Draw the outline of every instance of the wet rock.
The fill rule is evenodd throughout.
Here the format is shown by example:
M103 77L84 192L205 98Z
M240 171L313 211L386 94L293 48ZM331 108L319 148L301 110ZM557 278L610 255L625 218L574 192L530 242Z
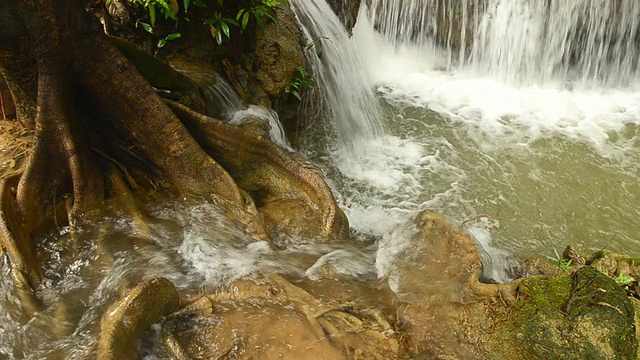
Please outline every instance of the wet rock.
M588 264L601 272L613 278L615 278L621 275L634 277L636 279L640 279L640 258L633 258L625 255L604 251L598 251L588 259L587 264Z
M304 65L305 61L301 44L301 34L293 13L288 6L280 6L275 8L275 21L264 24L264 29L257 29L254 53L243 61L243 68L259 81L261 88L270 96L279 96L284 94L286 86L291 83L297 71L295 67ZM256 92L250 90L246 93Z
M302 239L306 242L318 238L318 235L323 233L323 228L322 215L315 211L305 202L297 199L276 199L266 202L257 209L264 217L266 230L271 234L276 237L280 234L284 234Z
M361 0L327 0L328 3L341 21L345 27L350 33L355 25L360 7L361 3Z
M397 308L398 317L407 333L404 339L407 354L418 354L418 358L495 359L634 359L638 348L635 326L634 306L624 289L609 277L589 266L580 267L570 276L560 274L555 276L533 276L505 284L484 284L478 281L481 265L475 243L468 235L455 228L441 215L431 212L422 212L415 219L416 231L413 242L389 276L396 289L400 303ZM613 257L603 257L608 268L613 261ZM615 264L628 264L634 262L617 259Z
M489 353L494 358L528 359L634 359L638 347L634 324L634 312L633 305L622 289L613 280L591 267L585 265L571 275L547 279L531 278L523 280L518 289L518 300L504 322L498 322L494 331L484 339Z
M491 303L501 298L512 299L513 288L511 284L481 284L478 280L481 273L481 262L476 244L469 235L452 226L445 217L434 212L425 211L419 214L414 221L417 230L411 246L401 258L389 277L391 282L395 283L400 304L397 309L398 317L407 332L407 345L409 352L420 354L424 358L478 359L483 357L483 353L477 342L478 337L491 327L491 319L485 311L484 301Z
M104 314L101 321L97 354L97 358L101 360L111 359L115 360L124 359L133 359L138 357L137 344L142 332L158 321L163 317L178 310L180 303L180 299L174 286L169 280L162 278L154 278L133 288L121 299L110 306Z
M204 312L192 320L189 327L174 334L183 351L192 359L230 357L241 359L299 359L303 358L324 359L388 359L397 358L399 345L392 327L376 310L345 311L340 307L323 302L277 275L272 275L259 281L239 280L206 296L212 305L211 312Z
M569 245L565 249L562 254L562 258L566 260L571 261L571 265L577 266L581 266L586 264L586 260L585 259L573 246Z

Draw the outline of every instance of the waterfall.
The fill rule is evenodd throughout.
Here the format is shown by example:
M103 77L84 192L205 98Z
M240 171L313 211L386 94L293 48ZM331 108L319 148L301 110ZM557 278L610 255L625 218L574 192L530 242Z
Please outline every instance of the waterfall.
M183 70L183 72L197 83L202 90L205 102L205 111L208 116L219 118L235 125L239 125L247 121L257 121L263 123L264 126L269 128L269 136L271 140L281 147L288 150L292 150L284 132L282 125L276 112L270 109L254 105L246 106L234 88L221 76L215 72L203 70L198 71L190 70Z
M541 84L558 81L583 86L604 86L616 87L633 85L640 75L638 60L640 53L640 2L636 0L509 0L372 0L369 14L378 31L397 45L406 43L445 48L448 55L448 68L462 67L519 85Z
M349 34L325 0L297 0L291 2L291 7L298 19L308 43L307 50L307 56L312 65L318 88L321 92L324 110L332 121L339 140L343 144L351 144L352 139L362 137L373 137L382 132L381 117L381 111L378 102L371 88L371 83L368 79L355 46L350 42Z
M183 72L197 83L202 90L204 96L207 116L220 117L225 120L230 120L235 113L246 108L244 103L233 87L218 74L214 71L198 70L183 70Z

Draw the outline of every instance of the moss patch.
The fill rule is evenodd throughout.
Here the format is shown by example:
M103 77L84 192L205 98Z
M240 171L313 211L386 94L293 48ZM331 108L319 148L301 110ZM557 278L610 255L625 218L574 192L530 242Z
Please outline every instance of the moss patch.
M570 276L564 276L550 279L530 278L523 281L518 289L519 299L505 322L497 325L487 342L488 352L498 358L525 359L634 359L637 351L638 345L635 333L633 305L622 289L610 278L591 267L585 265Z

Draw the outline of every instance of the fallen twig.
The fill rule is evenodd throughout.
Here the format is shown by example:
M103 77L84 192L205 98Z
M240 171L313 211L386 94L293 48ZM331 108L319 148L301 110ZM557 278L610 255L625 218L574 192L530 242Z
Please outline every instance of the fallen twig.
M480 214L472 218L464 220L460 225L458 230L462 230L467 223L475 221L481 218L487 218L496 221L500 221L501 219L502 218L497 218L489 215L487 214Z

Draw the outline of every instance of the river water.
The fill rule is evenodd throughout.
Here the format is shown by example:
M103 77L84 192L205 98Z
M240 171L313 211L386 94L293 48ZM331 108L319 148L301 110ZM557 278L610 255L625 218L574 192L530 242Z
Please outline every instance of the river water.
M372 11L363 6L350 44L360 52L361 65L382 109L385 135L348 137L356 146L353 152L340 145L318 146L317 138L309 137L304 146L326 166L338 192L347 204L352 226L363 232L383 235L421 209L437 209L458 223L484 215L466 225L484 243L517 255L552 255L570 243L587 252L604 249L635 255L640 254L640 108L640 85L638 74L636 40L640 7L633 1L618 2L623 9L613 9L610 1L512 1L461 1L469 18L462 34L476 39L459 41L466 50L454 47L455 31L446 26L448 43L438 41L436 26L439 1L381 1L373 2ZM459 4L439 11L460 22ZM586 27L579 41L568 35L581 24ZM565 64L557 52L572 53L574 64ZM612 17L621 11L624 15L615 27L609 26ZM484 16L474 11L474 6L488 9ZM346 136L335 131L335 138Z
M372 1L375 11L363 7L352 37L330 13L324 0L290 1L313 46L306 48L322 91L325 110L293 143L324 171L356 234L353 241L318 246L299 238L285 250L273 250L263 243L251 242L240 226L224 219L211 199L159 200L146 204L149 231L141 231L127 214L109 208L101 222L84 224L71 242L70 229L63 228L37 239L38 255L45 265L46 281L37 294L49 305L30 320L22 315L27 305L13 292L9 276L0 277L0 358L45 358L61 351L70 359L86 357L93 352L101 313L127 286L158 275L171 279L182 292L213 288L258 271L275 271L293 278L313 278L322 264L330 262L338 272L355 278L370 279L386 276L403 250L412 249L410 219L422 209L435 209L466 228L492 258L487 275L498 280L509 280L505 267L510 255L549 255L571 243L587 253L602 248L637 256L640 252L640 95L635 50L628 45L640 15L634 1L622 1L625 27L610 29L604 15L614 12L602 1L482 1L482 8L489 9L490 19L474 11L475 0L462 0L468 18L464 38L456 42L453 22L443 42L432 26L439 12L455 20L456 8L442 8L434 13L418 11L442 6L440 0ZM572 48L571 14L589 14L592 42L568 52L575 58L571 66L552 60L556 50ZM254 108L237 108L228 120L241 123L243 115L262 116L273 125L274 113ZM560 38L541 37L549 23L566 25ZM615 39L613 50L594 47L602 36ZM153 344L142 348L147 359L157 359ZM550 22L543 4L558 6ZM275 125L273 135L283 147L288 145ZM509 31L496 32L498 20L508 25ZM9 271L4 260L3 274Z

